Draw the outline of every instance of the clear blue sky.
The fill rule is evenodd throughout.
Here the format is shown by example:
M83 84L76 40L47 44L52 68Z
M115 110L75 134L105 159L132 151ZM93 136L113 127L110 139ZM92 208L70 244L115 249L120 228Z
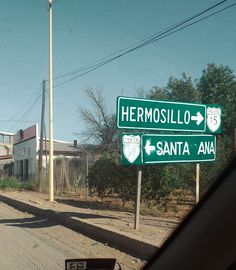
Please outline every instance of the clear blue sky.
M84 92L87 87L102 88L110 110L115 113L115 107L116 97L120 95L134 96L137 88L151 89L154 85L164 86L170 76L179 77L184 71L194 79L200 77L202 71L210 62L227 65L236 72L236 6L200 23L153 44L129 54L97 70L54 90L54 138L71 141L76 138L74 132L80 132L84 127L77 110L78 106L92 109ZM106 0L56 0L53 6L53 76L66 73L115 52L155 33L218 2L214 0L201 0L197 1L183 0L174 1L148 0ZM1 63L0 68L0 131L18 130L32 124L28 122L21 123L7 122L2 120L18 120L31 105L39 92L42 80L48 78L48 0L0 0L0 31L1 35L0 50ZM27 121L40 121L41 100L25 116L22 120ZM33 98L22 108L25 103L35 92ZM235 0L228 0L227 5L235 2ZM48 123L48 114L46 119Z

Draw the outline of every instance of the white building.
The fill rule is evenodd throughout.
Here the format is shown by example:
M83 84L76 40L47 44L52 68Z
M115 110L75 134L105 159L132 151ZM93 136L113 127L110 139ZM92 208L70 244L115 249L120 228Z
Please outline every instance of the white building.
M38 125L34 125L24 130L19 130L14 137L13 151L14 161L14 175L18 178L23 180L34 179L37 173L37 164L39 152L40 139L38 135ZM72 143L54 140L54 158L59 156L63 156L69 158L78 156L78 151L76 147ZM49 145L48 140L44 140L43 147L43 166L46 167L46 165L49 161L48 157L49 153Z
M14 134L13 133L5 132L0 131L0 177L8 177L12 175L13 153L12 154L13 149L13 138ZM4 169L5 165L6 165L9 164L8 170Z

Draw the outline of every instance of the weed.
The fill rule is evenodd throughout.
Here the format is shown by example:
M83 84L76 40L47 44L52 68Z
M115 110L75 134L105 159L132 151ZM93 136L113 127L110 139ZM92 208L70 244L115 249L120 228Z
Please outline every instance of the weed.
M6 190L18 190L20 187L20 182L15 178L10 178L6 179L0 180L0 189L5 191Z
M20 181L13 177L11 178L9 178L0 180L0 190L6 191L13 190L35 190L35 181Z

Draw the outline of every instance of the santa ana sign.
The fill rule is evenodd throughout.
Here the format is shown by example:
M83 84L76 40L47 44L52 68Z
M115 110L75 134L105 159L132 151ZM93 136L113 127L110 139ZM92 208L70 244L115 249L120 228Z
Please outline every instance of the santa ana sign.
M125 164L134 164L139 165L143 164L166 163L189 162L197 162L214 161L216 156L216 140L215 136L211 135L173 135L151 134L122 134L122 162Z

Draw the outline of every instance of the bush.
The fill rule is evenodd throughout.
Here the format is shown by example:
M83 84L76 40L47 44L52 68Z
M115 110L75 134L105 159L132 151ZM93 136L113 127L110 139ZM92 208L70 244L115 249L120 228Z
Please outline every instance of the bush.
M16 190L20 188L20 182L15 178L10 178L6 179L0 180L0 189L5 191L6 190Z
M170 199L170 195L177 189L182 190L183 192L187 191L194 196L195 192L196 164L185 163L181 164L159 164L140 166L142 170L142 178L141 199L144 201L153 201L165 203ZM109 195L117 195L124 201L130 201L134 202L136 194L137 184L137 165L125 166L120 164L109 158L103 158L98 160L91 169L89 175L89 184L92 191L102 197ZM202 195L212 184L221 171L225 168L231 159L233 146L231 141L226 136L218 135L217 142L217 156L215 161L201 164L200 173L200 191Z
M104 158L97 161L91 169L89 173L89 185L92 192L93 193L98 193L98 196L102 197L115 192L115 183L117 178L116 176L117 170L116 165L113 161Z
M17 179L12 177L13 178L9 178L1 180L0 181L0 190L6 191L9 190L35 190L35 181L22 182L18 180Z
M89 175L89 185L92 193L97 193L101 197L117 194L123 201L130 201L134 202L135 201L137 186L137 175L138 173L137 166L125 166L118 164L112 160L108 158L103 158L98 160L91 169ZM165 166L142 166L142 184L141 199L146 200L152 200L159 201L164 198L168 196L173 189L174 188L173 179L170 168L164 165Z
M18 187L22 190L27 190L32 191L36 190L36 182L33 180L25 182L20 182L20 187Z

